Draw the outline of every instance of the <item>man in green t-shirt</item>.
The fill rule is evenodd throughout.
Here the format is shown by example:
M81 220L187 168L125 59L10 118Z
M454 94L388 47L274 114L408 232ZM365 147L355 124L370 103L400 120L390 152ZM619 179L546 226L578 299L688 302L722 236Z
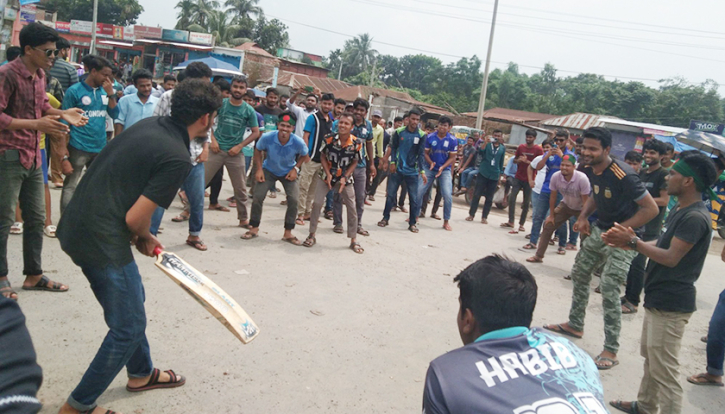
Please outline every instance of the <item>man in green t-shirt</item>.
M208 184L220 168L226 166L234 191L234 198L236 202L239 222L239 226L247 228L249 225L247 208L246 204L247 198L246 188L245 159L241 150L260 136L259 126L254 108L242 100L247 90L247 80L240 76L235 76L232 80L231 97L223 100L223 104L217 114L217 127L211 131L211 152L205 166L206 184ZM244 140L244 137L247 127L253 132Z

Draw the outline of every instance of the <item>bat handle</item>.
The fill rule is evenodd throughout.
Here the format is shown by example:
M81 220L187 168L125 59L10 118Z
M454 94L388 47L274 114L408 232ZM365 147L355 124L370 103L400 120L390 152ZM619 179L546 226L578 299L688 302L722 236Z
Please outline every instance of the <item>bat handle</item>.
M154 248L153 254L156 256L157 256L161 255L162 251L160 247L158 247L158 246Z

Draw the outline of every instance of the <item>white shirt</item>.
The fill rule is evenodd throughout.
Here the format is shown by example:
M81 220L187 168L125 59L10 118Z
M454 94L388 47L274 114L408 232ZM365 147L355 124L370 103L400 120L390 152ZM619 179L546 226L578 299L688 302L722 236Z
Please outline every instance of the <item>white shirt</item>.
M532 189L535 193L540 194L543 185L546 177L546 172L549 167L545 166L537 172L535 179L535 187ZM531 163L532 168L540 162L544 155L540 155L533 159Z
M288 110L289 110L295 114L297 118L295 129L295 135L302 137L304 136L304 129L307 117L317 112L316 110L308 111L306 109L295 104L290 100L287 105Z

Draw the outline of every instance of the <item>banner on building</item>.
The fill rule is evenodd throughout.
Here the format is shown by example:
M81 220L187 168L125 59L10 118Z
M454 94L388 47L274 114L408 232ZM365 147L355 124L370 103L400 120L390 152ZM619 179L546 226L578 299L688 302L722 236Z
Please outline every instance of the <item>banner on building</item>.
M716 134L721 136L725 130L725 124L721 124L714 122L710 122L694 120L690 121L689 129L692 130L699 131Z
M100 37L105 37L110 38L114 37L114 27L112 24L102 23L97 23L97 26L96 35Z
M20 0L20 5L22 6L40 2L40 0Z
M123 39L124 35L124 28L125 27L113 25L113 38L118 39Z
M164 40L184 42L188 42L189 36L189 32L187 31L167 29L162 29L162 39Z
M85 34L90 35L92 31L93 22L89 21L75 20L71 20L70 25L70 32L73 33Z
M4 19L7 20L13 21L17 19L17 10L10 7L5 7L4 10Z
M130 26L123 28L123 40L128 40L132 41L135 40L134 31L134 26Z
M149 39L162 39L162 33L163 29L159 27L152 27L135 25L134 28L134 34L135 38L140 39L144 38Z
M35 22L36 18L36 14L37 8L35 4L30 4L26 5L22 5L20 8L20 20L26 22Z
M192 43L203 45L211 46L213 42L213 36L212 34L193 32L189 32L189 42Z
M69 22L56 22L55 25L55 30L60 33L70 33L71 25Z

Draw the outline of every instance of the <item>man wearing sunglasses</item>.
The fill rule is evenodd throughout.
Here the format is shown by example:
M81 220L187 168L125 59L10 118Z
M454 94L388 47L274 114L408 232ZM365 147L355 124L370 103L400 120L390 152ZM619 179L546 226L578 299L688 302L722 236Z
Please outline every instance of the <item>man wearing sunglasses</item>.
M68 290L67 286L50 280L43 275L41 259L45 213L45 194L40 147L39 132L65 134L70 130L60 119L74 126L86 125L87 120L79 109L73 108L63 111L51 108L45 90L45 70L50 68L55 53L58 36L57 31L39 23L30 23L21 30L19 37L22 53L20 57L0 68L0 295L17 301L17 295L8 281L7 242L10 228L14 220L15 207L19 200L24 222L23 243L23 257L25 280L22 286L24 290L42 290L60 292Z
M64 94L70 86L79 82L77 71L71 64L66 61L69 55L71 45L70 45L69 41L61 37L56 43L56 49L54 52L55 58L54 63L49 72L52 77L57 78L62 87Z

